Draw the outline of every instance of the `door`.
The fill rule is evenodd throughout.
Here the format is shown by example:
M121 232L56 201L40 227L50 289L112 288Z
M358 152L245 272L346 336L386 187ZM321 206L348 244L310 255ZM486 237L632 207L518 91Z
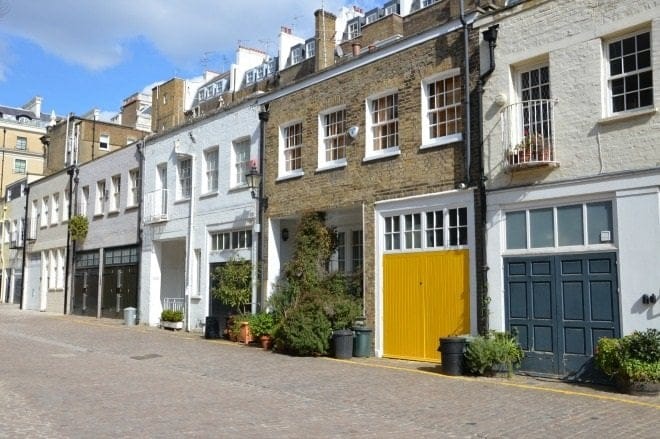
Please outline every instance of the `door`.
M213 316L217 318L219 325L220 333L223 334L224 330L228 328L228 318L231 314L231 309L229 306L222 303L218 299L213 296L213 289L218 285L213 275L216 268L225 265L224 261L223 263L213 263L209 264L209 287L210 285L209 295L210 299L209 304L209 316Z
M105 266L103 272L103 286L101 316L112 318L123 318L123 312L124 308L129 307L137 308L137 265L122 265L118 266Z
M78 315L97 316L98 302L98 267L91 267L82 269L77 268L75 274L73 305L73 313Z
M505 298L507 330L515 332L526 354L521 370L558 375L587 380L597 378L597 373L593 367L594 346L600 337L618 337L620 333L619 302L616 272L616 255L612 253L519 258L505 258Z
M451 335L465 334L470 332L469 306L469 250L445 251L387 254L383 256L383 355L388 357L437 362L441 359L438 352L439 338Z

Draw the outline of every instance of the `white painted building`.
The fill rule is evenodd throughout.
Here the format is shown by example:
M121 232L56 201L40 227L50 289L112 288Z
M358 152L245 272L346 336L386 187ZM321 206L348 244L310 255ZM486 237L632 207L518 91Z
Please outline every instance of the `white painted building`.
M186 330L200 330L207 315L222 313L217 309L212 309L213 303L209 293L211 272L214 267L234 257L255 261L256 236L253 232L256 204L244 180L252 163L258 163L259 136L258 108L246 102L233 108L221 111L194 123L145 140L143 174L143 242L141 258L139 319L142 323L157 325L164 307L183 307L186 311Z
M487 193L486 236L491 329L516 331L526 352L525 369L562 375L585 376L598 337L618 336L660 325L660 304L653 304L660 291L660 221L660 116L657 111L660 101L660 2L645 0L585 2L531 0L483 17L478 23L482 32L499 25L494 56L495 69L485 82L483 94L484 163ZM482 73L489 68L488 41L482 41Z
M22 309L45 311L60 313L65 313L65 299L67 244L68 210L70 195L70 185L71 176L64 170L30 184L28 199L28 240L26 248L26 259L22 300Z
M139 231L140 179L140 141L82 165L75 177L75 193L73 198L76 214L84 215L89 221L88 233L83 241L76 241L71 292L71 313L101 317L122 318L125 307L137 308L138 292Z

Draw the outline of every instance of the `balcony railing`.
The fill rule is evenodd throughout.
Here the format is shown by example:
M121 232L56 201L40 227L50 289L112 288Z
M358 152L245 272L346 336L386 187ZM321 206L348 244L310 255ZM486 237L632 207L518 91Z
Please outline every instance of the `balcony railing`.
M168 297L163 299L163 309L165 310L180 311L185 312L185 298L170 298Z
M553 123L554 119L554 109L555 101L550 99L540 99L514 103L505 107L501 113L502 139L505 167L510 169L545 166L558 166L556 155Z
M159 189L145 194L144 207L145 205L145 223L154 223L168 220L167 208L168 200L168 189Z

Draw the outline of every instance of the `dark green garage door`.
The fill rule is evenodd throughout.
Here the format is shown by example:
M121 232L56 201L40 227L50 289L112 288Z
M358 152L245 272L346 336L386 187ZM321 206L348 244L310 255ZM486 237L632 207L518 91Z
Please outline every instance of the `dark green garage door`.
M616 271L616 255L612 253L600 254L587 254L540 257L504 258L506 325L508 330L516 332L526 355L521 370L565 376L588 380L593 378L592 358L596 341L602 337L618 337L620 333L618 295Z

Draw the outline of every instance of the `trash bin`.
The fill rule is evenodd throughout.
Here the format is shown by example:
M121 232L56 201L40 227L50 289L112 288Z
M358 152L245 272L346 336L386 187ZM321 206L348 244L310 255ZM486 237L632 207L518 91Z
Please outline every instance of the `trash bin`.
M205 326L204 331L205 329L204 335L206 339L215 339L220 338L219 326L219 322L216 316L207 316L205 320Z
M334 357L341 359L348 359L352 358L353 344L353 331L349 329L343 330L334 330L332 337L334 352Z
M463 374L464 351L466 343L466 339L463 337L444 337L439 339L440 345L438 349L441 353L442 372L447 375L459 376Z
M353 328L355 335L353 342L353 357L369 357L371 353L371 339L372 329L362 326L357 326Z
M136 308L132 307L126 307L128 308L124 308L124 324L128 326L131 326L136 325Z

